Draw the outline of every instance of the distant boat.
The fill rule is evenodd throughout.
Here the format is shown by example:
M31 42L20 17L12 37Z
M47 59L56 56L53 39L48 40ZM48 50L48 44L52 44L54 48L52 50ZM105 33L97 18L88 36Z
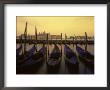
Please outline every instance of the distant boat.
M32 55L32 57L20 65L17 66L17 73L34 73L42 63L45 59L46 49L47 49L44 45L39 51Z
M47 61L47 65L49 72L53 72L53 73L57 71L60 65L61 59L61 53L59 47L55 44L54 48Z
M64 47L65 61L65 63L68 67L68 71L71 73L78 73L79 68L79 64L77 56L76 55L74 51L73 53L73 50L68 47L70 46L66 45Z
M91 70L94 72L94 55L93 55L87 51L86 51L77 45L76 44L76 49L78 53L80 59L85 65L86 66Z

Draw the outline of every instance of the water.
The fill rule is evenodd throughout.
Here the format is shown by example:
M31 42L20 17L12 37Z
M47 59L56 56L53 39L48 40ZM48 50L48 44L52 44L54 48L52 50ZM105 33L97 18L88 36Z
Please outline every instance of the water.
M60 46L62 45L57 44L60 50L61 50L61 46L62 48L62 52L61 63L58 71L57 74L71 74L71 72L69 72L68 68L65 63L64 56L64 45ZM78 57L79 65L79 70L77 74L93 74L93 72L88 68L84 65L85 64L81 62L79 58ZM45 60L41 67L37 70L36 70L35 74L48 74L49 73L47 70L46 58ZM92 54L94 55L94 45L87 45L87 51L88 51ZM77 51L76 50L76 46L72 44L69 44L71 45L67 45L78 55ZM53 43L52 45L49 45L49 55L51 53L54 47ZM28 43L26 46L27 51L28 50L33 46L33 44L29 45ZM38 50L44 45L41 44L37 44L37 50ZM84 49L85 49L85 45L78 45L81 47ZM17 48L21 45L17 44ZM48 59L48 54L47 57Z

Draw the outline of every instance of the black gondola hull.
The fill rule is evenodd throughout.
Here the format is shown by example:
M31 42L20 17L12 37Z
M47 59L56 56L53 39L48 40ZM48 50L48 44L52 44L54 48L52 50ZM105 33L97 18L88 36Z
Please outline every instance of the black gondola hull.
M65 61L65 65L66 65L69 72L69 73L74 74L78 74L79 72L79 63L74 64L70 62L70 61L66 56L64 57Z
M87 58L83 57L79 55L78 56L80 61L91 71L92 71L93 74L94 72L94 60L92 60L88 61Z
M53 64L55 65L49 64L47 61L47 72L51 74L55 74L58 73L61 61L61 57L58 57L60 58L56 61L58 62Z
M38 69L42 66L43 62L45 59L45 57L41 57L40 59L39 57L39 62L27 65L21 66L17 66L16 69L16 73L19 74L31 74L36 73Z

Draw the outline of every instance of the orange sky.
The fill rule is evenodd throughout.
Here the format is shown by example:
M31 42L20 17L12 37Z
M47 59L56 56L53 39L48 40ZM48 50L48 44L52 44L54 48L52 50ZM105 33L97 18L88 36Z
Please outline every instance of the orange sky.
M33 34L34 36L35 30L35 25L37 28L38 32L44 32L42 31L49 32L52 34L57 34L61 35L59 34L63 33L63 36L66 32L67 36L73 36L75 33L76 37L78 35L85 35L85 32L87 32L88 36L94 36L94 17L92 16L35 16L29 17L31 16L27 17L29 16L17 16L16 18L17 22L16 20L17 24L16 23L17 27L16 25L17 33L17 35L23 34L25 29L25 24L27 20L28 23L27 28L28 34Z

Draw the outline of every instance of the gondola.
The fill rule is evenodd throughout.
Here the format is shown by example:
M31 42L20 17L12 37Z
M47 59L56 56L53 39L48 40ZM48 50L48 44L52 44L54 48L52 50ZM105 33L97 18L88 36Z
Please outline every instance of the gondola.
M22 73L23 74L27 73L32 74L30 73L35 73L40 66L43 62L45 59L46 52L46 48L44 45L42 48L33 55L32 56L32 57L20 65L17 66L17 73Z
M64 57L66 66L68 67L68 71L71 73L78 73L79 68L79 64L78 59L74 51L71 50L73 49L70 49L68 45L64 45L64 52L65 56Z
M35 53L36 49L34 45L33 47L24 53L23 53L20 55L16 57L16 65L19 65L23 63L32 57L32 55Z
M47 66L49 73L56 73L60 65L61 59L61 54L60 50L56 44L54 46L54 50L53 48L52 52L49 57L47 61Z
M93 55L87 51L86 51L77 45L76 44L76 49L78 53L78 55L80 59L85 65L86 66L93 72L94 72L94 55Z
M19 55L22 49L22 45L20 45L19 48L16 49L16 56L20 56Z

